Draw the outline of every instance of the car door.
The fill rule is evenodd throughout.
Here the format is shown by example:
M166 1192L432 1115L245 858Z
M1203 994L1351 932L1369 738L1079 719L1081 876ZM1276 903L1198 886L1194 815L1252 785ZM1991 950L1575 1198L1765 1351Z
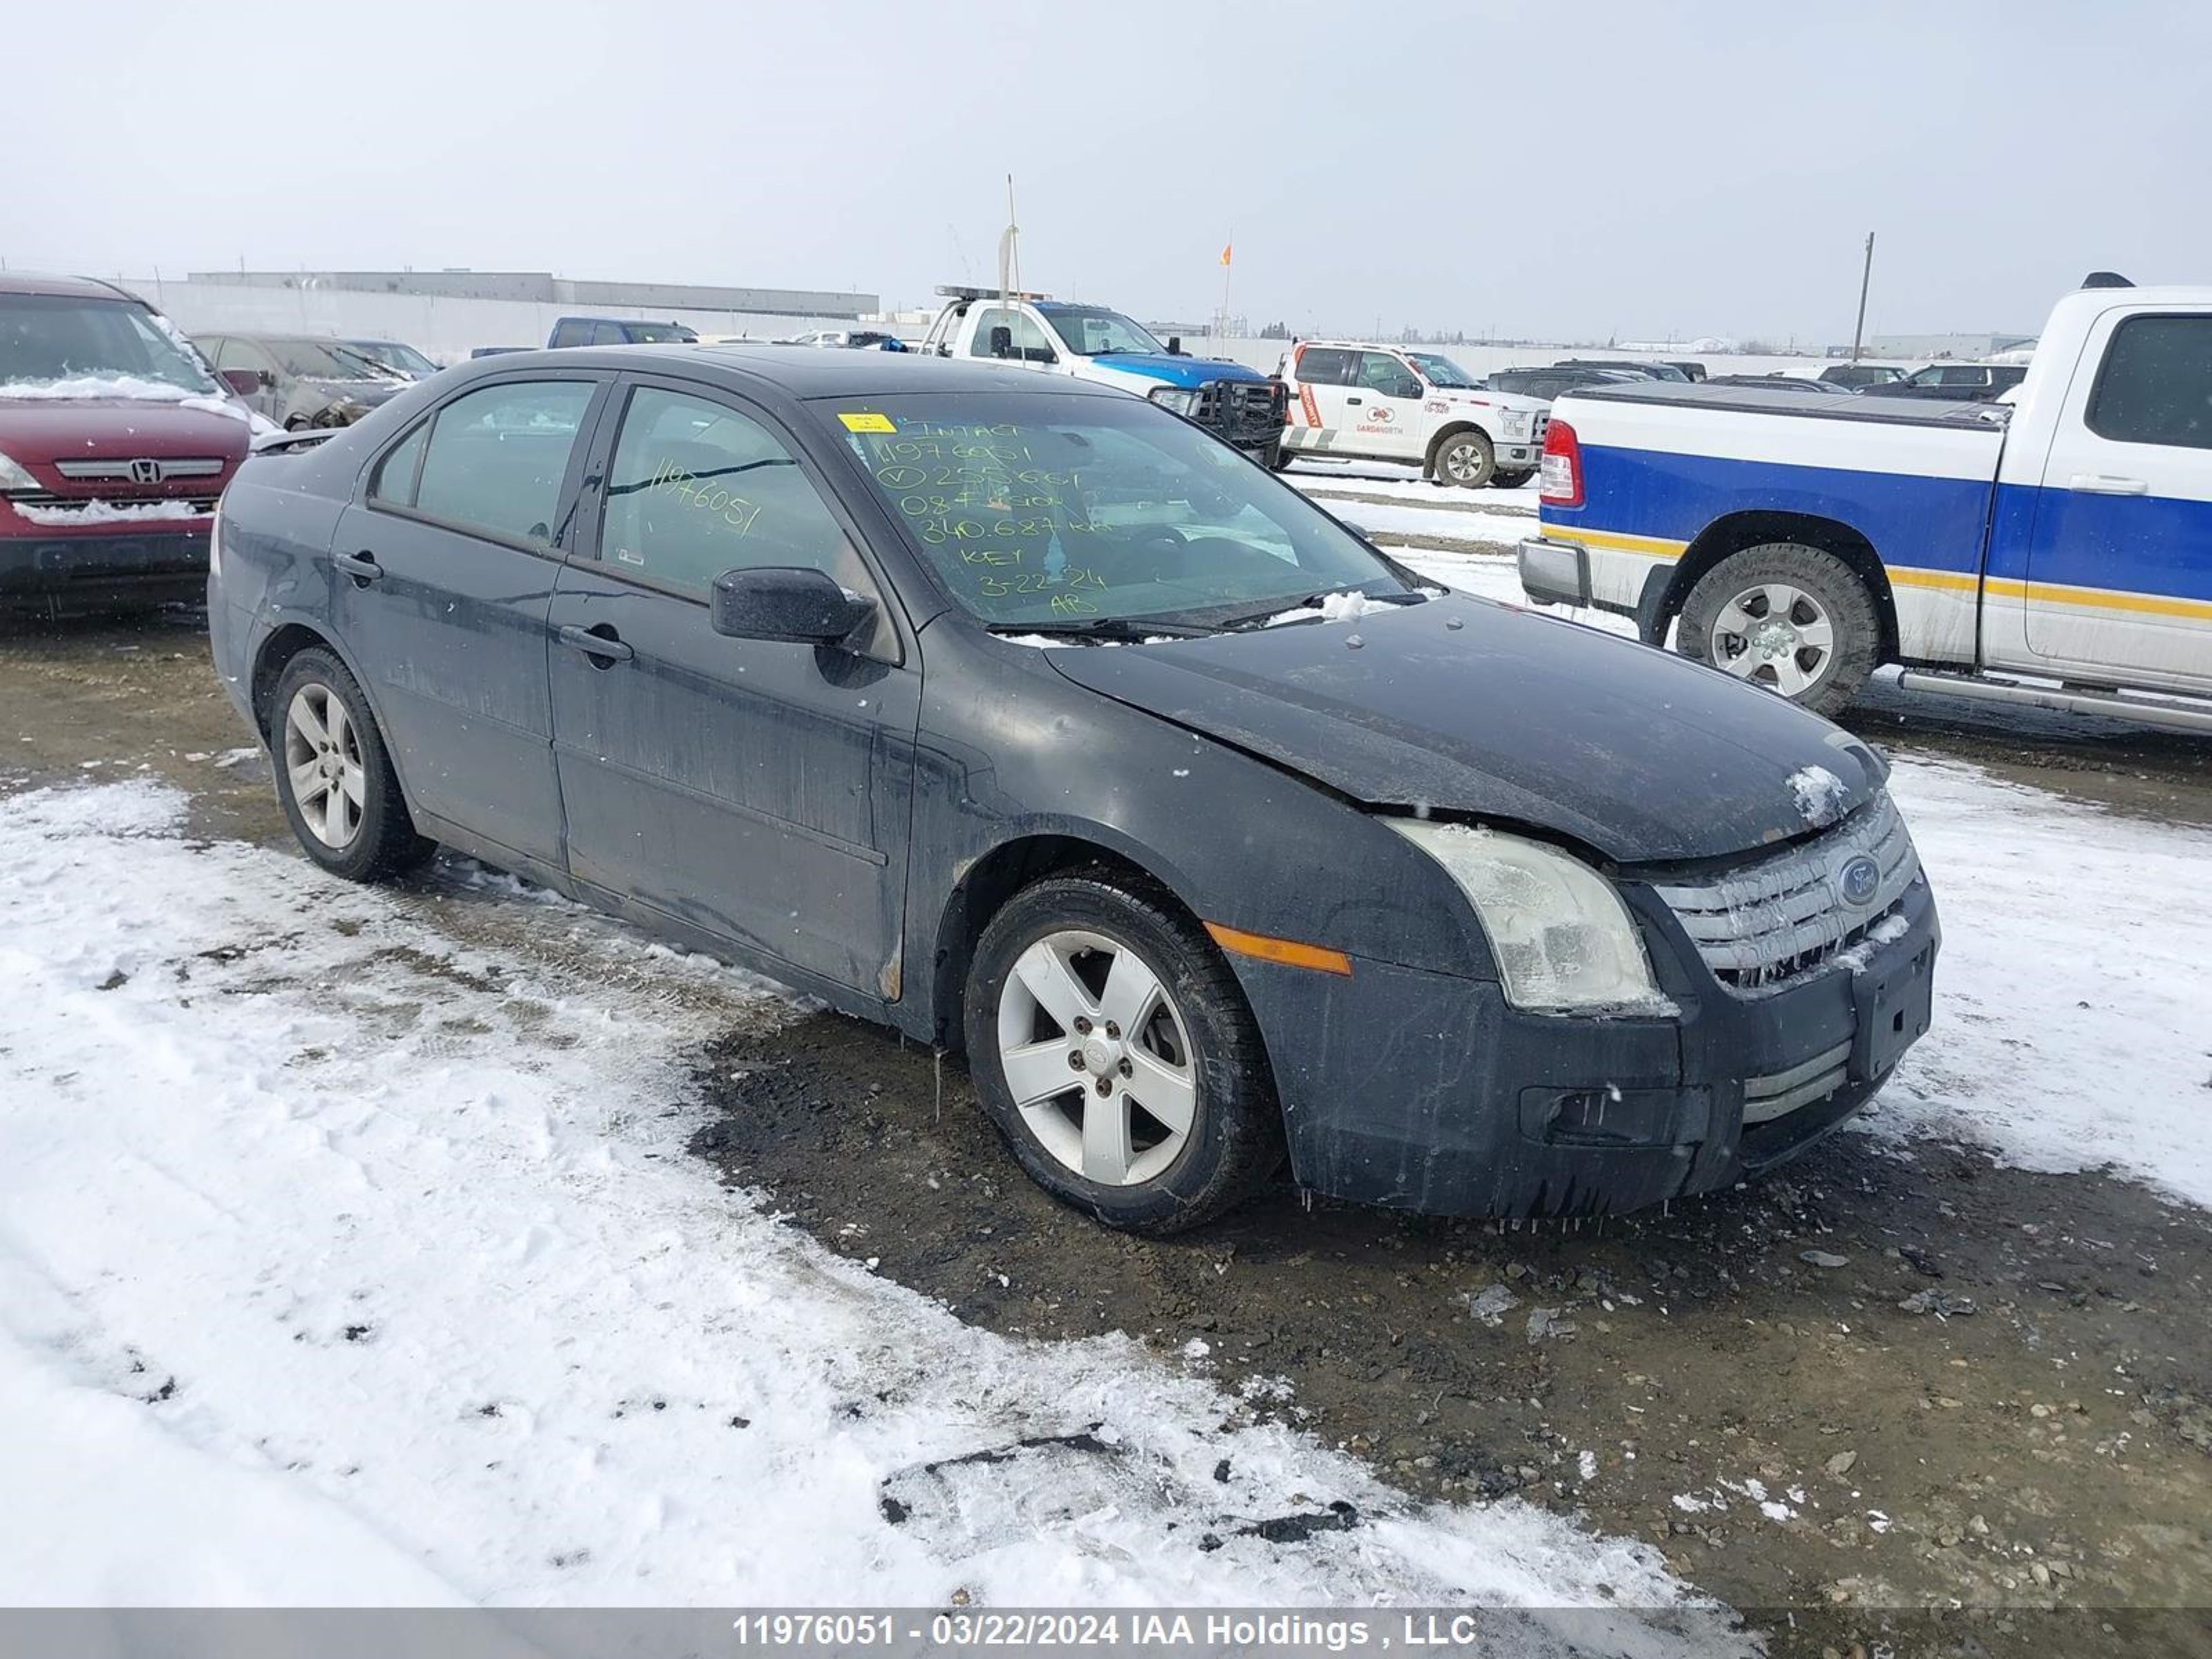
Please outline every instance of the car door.
M562 571L551 611L554 755L567 818L569 871L580 882L830 981L893 1001L899 995L911 753L921 679L890 609L890 592L861 555L850 522L786 429L762 410L695 382L640 376L626 383L619 419L605 422L588 472L603 480L595 537ZM714 577L734 568L818 567L878 603L875 629L856 651L723 636L710 626L708 599Z
M1375 351L1360 352L1355 386L1346 395L1351 433L1340 447L1388 459L1420 459L1423 384L1394 354Z
M1295 349L1293 373L1297 390L1291 413L1297 439L1292 447L1307 450L1329 450L1338 444L1348 424L1349 404L1358 354L1346 349L1307 345Z
M507 852L559 867L562 836L547 674L547 614L562 553L569 538L581 455L580 435L611 375L538 374L477 382L439 405L385 448L368 471L366 489L340 518L333 542L332 618L338 641L365 680L412 805Z
M1003 361L1033 368L1054 369L1059 356L1042 323L1021 307L988 307L976 311L969 355L974 357ZM994 328L1006 327L1010 337L1008 356L1002 359L994 349L992 336Z
M2033 656L2053 666L2183 690L2212 690L2212 316L2115 313L2093 325L2060 411L2040 472L2025 562L2024 605L2027 643Z

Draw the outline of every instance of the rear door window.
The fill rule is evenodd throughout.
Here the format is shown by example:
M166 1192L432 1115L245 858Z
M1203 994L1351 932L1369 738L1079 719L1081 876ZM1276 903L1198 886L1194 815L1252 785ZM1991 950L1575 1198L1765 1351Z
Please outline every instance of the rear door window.
M468 392L440 408L430 431L414 502L416 511L454 526L536 547L550 547L558 520L562 487L576 436L597 386L590 380L535 380L498 383Z
M1010 331L1012 359L1043 362L1054 361L1054 355L1042 327L1034 319L1020 311L994 307L979 313L969 355L987 358L996 356L990 340L993 329L1003 326Z
M2115 330L2087 411L2087 424L2097 435L2112 441L2204 449L2212 448L2212 316L2148 317L2127 319Z
M1352 383L1352 368L1358 354L1341 349L1324 348L1307 348L1297 357L1296 375L1300 382L1317 386L1340 386Z

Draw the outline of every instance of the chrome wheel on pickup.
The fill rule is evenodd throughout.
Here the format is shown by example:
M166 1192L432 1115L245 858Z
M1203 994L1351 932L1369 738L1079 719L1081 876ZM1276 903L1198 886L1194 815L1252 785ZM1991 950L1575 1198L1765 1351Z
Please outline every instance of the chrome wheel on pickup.
M1872 598L1863 580L1835 555L1805 545L1776 543L1747 549L1725 558L1696 582L1681 609L1677 641L1680 652L1825 714L1841 708L1862 686L1876 663L1881 632Z

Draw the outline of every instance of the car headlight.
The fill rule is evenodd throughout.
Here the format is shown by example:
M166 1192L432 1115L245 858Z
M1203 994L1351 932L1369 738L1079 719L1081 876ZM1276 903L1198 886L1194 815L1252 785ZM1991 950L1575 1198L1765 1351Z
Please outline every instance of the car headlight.
M0 490L36 490L42 488L22 465L3 453L0 453Z
M1150 400L1180 415L1188 416L1196 406L1200 394L1196 389L1164 386L1153 389L1147 394Z
M1504 411L1501 416L1502 429L1509 435L1526 435L1529 428L1530 417L1528 413L1522 411Z
M1508 1000L1521 1009L1550 1012L1615 1012L1654 1014L1674 1012L1654 982L1636 925L1613 884L1583 861L1544 843L1491 830L1389 817L1382 822L1435 859L1467 896L1491 941Z

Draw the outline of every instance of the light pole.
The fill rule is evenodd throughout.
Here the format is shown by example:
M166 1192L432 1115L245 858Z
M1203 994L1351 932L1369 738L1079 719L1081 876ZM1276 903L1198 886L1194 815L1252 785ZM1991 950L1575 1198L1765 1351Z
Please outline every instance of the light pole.
M1861 293L1850 356L1850 361L1856 363L1861 355L1866 307L1870 282L1871 264L1875 234L1870 231L1867 236Z

